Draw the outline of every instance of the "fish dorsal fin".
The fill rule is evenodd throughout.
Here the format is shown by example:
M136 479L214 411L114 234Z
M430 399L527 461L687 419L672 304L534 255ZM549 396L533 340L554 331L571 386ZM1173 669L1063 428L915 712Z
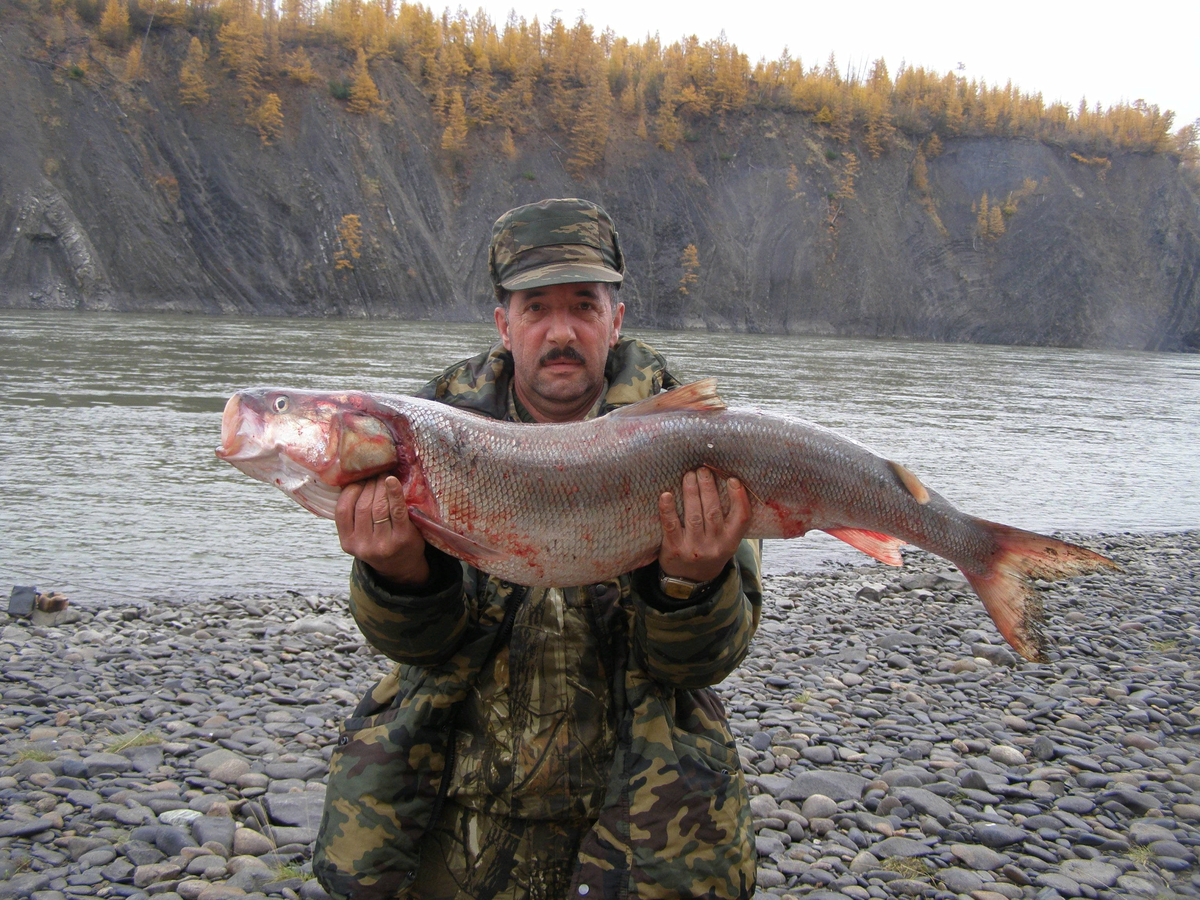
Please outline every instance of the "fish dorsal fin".
M669 412L690 411L720 411L726 409L726 404L716 392L716 378L709 377L659 393L648 398L613 410L608 416L629 417Z
M889 467L905 488L919 504L923 505L929 503L930 497L927 489L913 473L901 464L890 461L886 461Z

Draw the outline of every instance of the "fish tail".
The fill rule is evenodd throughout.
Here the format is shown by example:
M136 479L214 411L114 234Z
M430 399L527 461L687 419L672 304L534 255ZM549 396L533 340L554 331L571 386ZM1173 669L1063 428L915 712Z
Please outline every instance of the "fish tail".
M1024 658L1037 662L1044 661L1045 639L1042 629L1044 614L1042 603L1033 583L1034 579L1052 581L1108 570L1117 570L1118 566L1106 557L1082 547L1034 533L983 520L975 520L994 540L996 549L982 572L962 571L981 598L987 611L1003 636Z

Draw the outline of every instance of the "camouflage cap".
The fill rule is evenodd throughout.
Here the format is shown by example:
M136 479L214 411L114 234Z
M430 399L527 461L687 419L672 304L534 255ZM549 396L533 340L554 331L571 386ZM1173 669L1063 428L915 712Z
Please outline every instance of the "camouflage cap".
M619 246L617 230L608 214L599 206L586 200L570 198L545 200L513 209L502 215L494 224L489 255L489 270L494 287L513 291L564 283L601 282L619 285L623 279L624 261Z

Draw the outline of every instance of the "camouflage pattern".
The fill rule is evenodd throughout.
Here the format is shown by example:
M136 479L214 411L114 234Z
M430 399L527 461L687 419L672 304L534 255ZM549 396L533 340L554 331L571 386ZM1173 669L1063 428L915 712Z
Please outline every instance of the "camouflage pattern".
M489 270L494 287L513 291L564 283L599 282L618 284L623 280L624 263L615 226L605 210L588 201L577 199L553 199L523 206L506 212L494 223L489 254Z
M566 897L748 897L753 893L756 858L744 779L720 702L708 686L722 680L744 657L758 622L761 599L758 545L745 542L717 585L694 603L669 600L659 592L655 565L598 585L530 590L516 610L512 630L490 659L487 651L515 586L430 550L433 580L427 596L391 595L364 566L355 565L351 587L351 611L368 641L401 664L364 700L335 750L314 869L335 897L511 897L515 900ZM505 419L524 419L513 395L511 356L499 345L448 370L422 390L421 395ZM677 385L657 351L627 338L609 353L608 388L590 414L597 415ZM447 803L430 832L447 755L452 755Z

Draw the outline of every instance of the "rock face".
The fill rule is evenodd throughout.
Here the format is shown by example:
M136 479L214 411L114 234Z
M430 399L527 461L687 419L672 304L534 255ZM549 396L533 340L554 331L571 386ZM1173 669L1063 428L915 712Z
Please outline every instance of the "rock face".
M516 137L516 155L501 153L499 135L477 129L467 156L453 164L445 157L428 101L395 62L381 57L371 71L387 103L386 117L352 115L322 85L271 84L283 100L284 134L264 147L229 89L202 107L180 107L174 77L189 35L181 31L154 32L144 57L152 78L129 87L95 72L80 80L32 59L38 42L19 16L7 16L0 30L0 306L276 315L400 317L451 320L491 319L485 255L492 220L511 206L549 196L586 196L604 204L619 223L630 275L622 292L632 324L961 341L1170 350L1200 349L1200 204L1170 155L1113 155L1103 166L1068 149L1020 139L945 139L943 152L928 160L926 186L913 176L917 149L903 138L880 160L834 143L805 116L765 111L698 126L672 154L634 136L628 123L615 117L601 167L578 181L566 173L563 151L540 127ZM363 247L352 268L337 269L338 227L347 214L360 217ZM977 238L975 207L985 194L1009 207L1002 236ZM691 243L699 249L699 282L683 295L682 250Z

